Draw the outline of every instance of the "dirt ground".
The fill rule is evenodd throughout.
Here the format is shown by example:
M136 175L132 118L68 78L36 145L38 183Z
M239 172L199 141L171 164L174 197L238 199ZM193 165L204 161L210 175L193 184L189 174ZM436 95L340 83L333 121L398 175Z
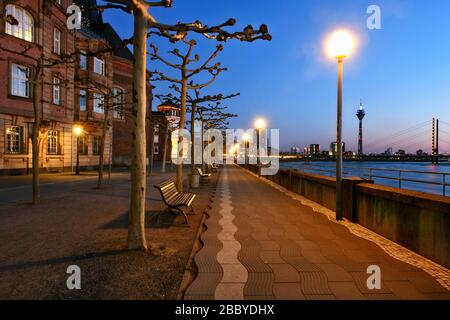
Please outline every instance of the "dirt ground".
M94 188L95 180L89 179L72 183L55 183L43 190L43 203L38 206L31 206L25 199L8 196L8 191L4 189L0 194L0 299L176 299L188 259L192 250L203 213L209 204L217 182L217 173L210 181L194 191L198 196L194 204L196 215L189 216L191 227L183 226L184 219L181 215L175 216L167 212L158 192L153 185L173 177L174 173L158 174L149 178L147 198L146 229L147 242L154 250L148 253L126 251L127 223L127 212L129 205L129 175L126 173L114 174L111 184L100 190ZM81 269L81 290L68 290L66 284L68 276L66 270L69 265L78 265ZM13 189L9 192L29 192L28 189Z

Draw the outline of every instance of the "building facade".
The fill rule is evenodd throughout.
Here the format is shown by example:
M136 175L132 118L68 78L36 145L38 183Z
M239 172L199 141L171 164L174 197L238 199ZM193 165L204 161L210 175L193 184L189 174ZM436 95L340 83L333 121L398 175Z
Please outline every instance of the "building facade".
M12 16L16 21L0 20L0 77L6 81L0 81L0 174L15 174L31 172L32 156L31 138L35 107L42 117L42 126L40 134L40 169L45 172L62 171L73 171L78 153L81 167L92 169L98 167L102 143L104 142L104 165L109 164L114 156L114 150L131 155L131 129L130 112L132 100L132 86L133 56L109 23L104 23L101 14L91 8L96 5L96 0L6 0L0 2L0 16ZM74 2L83 8L83 24L81 30L71 31L66 28L66 8ZM61 61L53 66L46 65L42 69L42 77L37 81L33 81L39 62L39 61ZM76 127L83 129L78 137L74 132ZM39 82L39 90L35 90L35 84Z
M63 54L70 54L74 52L73 34L66 27L66 1L22 0L0 2L0 12L14 17L15 24L0 19L0 90L0 173L21 173L29 171L31 167L31 145L32 127L34 120L34 98L37 94L40 102L37 108L42 117L40 152L40 161L41 169L47 171L59 171L72 166L75 158L74 139L72 133L74 87L73 83L74 69L62 64L51 66L44 68L40 79L33 81L33 77L37 72L40 58L52 61L57 60Z

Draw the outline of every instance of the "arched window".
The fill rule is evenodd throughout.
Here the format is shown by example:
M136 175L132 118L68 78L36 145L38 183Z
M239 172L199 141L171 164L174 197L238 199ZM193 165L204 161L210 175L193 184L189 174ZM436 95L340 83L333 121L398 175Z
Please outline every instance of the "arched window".
M6 5L6 14L14 17L18 21L18 25L13 25L7 22L6 23L6 33L15 37L26 40L26 41L33 42L34 24L33 18L27 11L20 7L13 5Z

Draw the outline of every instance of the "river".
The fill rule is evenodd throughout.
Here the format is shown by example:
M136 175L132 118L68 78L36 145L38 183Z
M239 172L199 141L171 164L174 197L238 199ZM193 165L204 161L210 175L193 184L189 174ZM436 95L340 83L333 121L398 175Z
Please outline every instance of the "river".
M372 178L377 184L388 186L440 195L443 195L443 185L445 176L446 190L445 195L450 197L450 163L444 163L437 165L421 162L344 162L344 176L349 177L362 177L368 179ZM312 173L330 176L335 176L335 162L305 162L285 162L280 164L281 169L296 169L308 173ZM405 180L398 182L399 177ZM439 174L436 173L447 173L447 175ZM414 180L415 182L406 180ZM428 183L417 182L422 181Z

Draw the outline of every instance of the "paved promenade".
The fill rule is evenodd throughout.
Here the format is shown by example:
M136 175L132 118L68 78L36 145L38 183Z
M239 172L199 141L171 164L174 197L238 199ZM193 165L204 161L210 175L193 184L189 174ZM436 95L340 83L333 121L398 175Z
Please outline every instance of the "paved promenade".
M236 166L230 166L222 170L218 186L206 224L207 230L200 236L204 246L197 254L195 260L198 270L198 275L186 292L185 299L215 299L238 300L279 299L287 300L316 299L450 299L450 292L424 271L391 257L377 245L353 234L345 227L329 220L325 215L318 213ZM372 264L381 267L382 290L368 290L366 283L368 276L366 268Z

